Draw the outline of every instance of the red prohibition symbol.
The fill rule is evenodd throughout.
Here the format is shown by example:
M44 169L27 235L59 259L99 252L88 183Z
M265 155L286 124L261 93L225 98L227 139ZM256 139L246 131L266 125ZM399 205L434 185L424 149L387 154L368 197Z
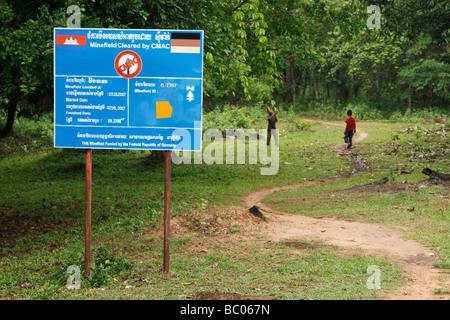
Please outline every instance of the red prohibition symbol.
M130 50L125 50L127 51L123 51L116 56L114 65L117 72L120 76L127 78L131 78L137 76L140 72L142 68L142 61L139 55L135 52Z

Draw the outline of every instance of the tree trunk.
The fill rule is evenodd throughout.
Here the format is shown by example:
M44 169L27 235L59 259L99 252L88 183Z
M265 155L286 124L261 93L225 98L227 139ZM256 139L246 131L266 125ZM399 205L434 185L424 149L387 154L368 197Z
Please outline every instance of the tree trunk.
M350 77L350 92L349 94L350 98L356 99L355 87L354 82L354 76L353 73Z
M434 94L433 90L433 86L431 83L429 92L430 96L430 100L429 107L433 107L433 98Z
M156 160L161 163L164 162L164 151L158 150L152 150L150 157L152 159Z
M307 82L304 76L302 76L302 81L303 85L302 92L302 99L304 99L307 87Z
M419 90L415 89L414 92L415 90L415 95L416 97L419 101L420 110L423 110L425 106L424 97L423 91L421 90Z
M5 126L0 132L0 138L4 138L7 137L12 130L16 113L17 109L17 99L15 96L10 102L9 100L8 108L8 112L7 121Z
M380 85L378 77L377 78L375 82L376 94L379 98L380 94Z
M412 94L413 96L412 91L413 91L411 86L409 83L408 87L408 91L407 106L410 110L412 106ZM401 90L401 88L398 89Z
M450 174L440 173L437 172L428 168L424 168L422 171L422 173L431 177L434 177L444 181L450 181Z
M294 67L295 67L293 59L292 61L291 59L290 64L291 77L292 87L292 103L294 107L296 103L296 85L294 73Z
M334 93L335 93L335 105L339 104L338 103L338 94L337 83L335 80L332 85Z
M309 78L308 95L311 96L313 95L313 86L314 88L313 81L313 70L311 70L310 73Z
M316 100L322 104L323 106L323 101L321 100L321 96L319 87L316 80L315 73L315 67L314 67L311 73L311 79L315 94L316 98Z

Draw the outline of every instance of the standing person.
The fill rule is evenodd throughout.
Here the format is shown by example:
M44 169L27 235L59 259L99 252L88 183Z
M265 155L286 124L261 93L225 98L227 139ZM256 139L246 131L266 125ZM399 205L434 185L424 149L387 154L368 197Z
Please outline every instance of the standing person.
M344 139L346 144L347 142L347 149L350 149L352 146L352 140L353 136L356 132L356 121L354 117L352 115L352 111L348 109L347 114L348 116L346 120L345 119L346 127L346 128L344 132Z
M267 144L269 147L270 143L270 142L272 131L273 130L275 145L278 146L278 136L276 128L277 117L276 116L278 112L275 112L274 114L273 110L268 110L268 115L267 119L268 119L267 139Z

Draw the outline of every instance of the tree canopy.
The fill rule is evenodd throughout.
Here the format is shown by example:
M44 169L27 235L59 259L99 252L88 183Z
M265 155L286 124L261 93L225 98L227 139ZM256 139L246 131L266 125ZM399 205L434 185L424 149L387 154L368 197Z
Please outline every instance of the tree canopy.
M447 110L450 98L450 5L448 1L396 0L378 2L381 15L380 28L367 28L367 21L372 13L367 10L372 1L354 0L240 0L224 1L202 0L121 0L117 1L95 0L65 1L61 0L24 1L0 0L0 112L6 120L0 136L5 136L12 130L15 115L39 118L42 113L53 109L53 27L67 27L67 7L77 5L81 12L81 27L91 28L186 29L205 30L204 108L207 112L231 103L238 106L251 102L262 106L279 104L308 107L344 104L354 101L363 101L377 109L438 108Z

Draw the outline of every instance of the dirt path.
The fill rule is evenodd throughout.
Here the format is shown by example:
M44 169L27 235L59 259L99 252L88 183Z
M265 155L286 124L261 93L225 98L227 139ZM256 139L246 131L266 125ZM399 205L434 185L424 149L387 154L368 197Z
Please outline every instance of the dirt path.
M259 224L257 232L274 241L279 241L289 239L317 240L323 243L348 248L360 248L370 254L391 259L405 265L408 276L408 284L395 293L383 299L404 300L410 300L449 299L448 295L434 294L433 289L442 288L437 279L438 271L433 269L432 264L433 260L432 251L416 242L411 240L404 240L399 233L380 226L376 224L341 220L333 218L318 218L289 214L282 212L277 212L266 206L263 201L266 196L278 191L303 188L326 181L333 178L328 178L297 183L280 187L264 189L250 193L244 199L245 206L250 207L254 205L259 206L266 216L268 223ZM353 142L359 142L367 137L368 133L358 130L359 136ZM338 152L346 153L347 156L351 156L351 152L342 147L335 147ZM330 123L324 124L340 126L340 124ZM302 120L312 121L310 118Z

